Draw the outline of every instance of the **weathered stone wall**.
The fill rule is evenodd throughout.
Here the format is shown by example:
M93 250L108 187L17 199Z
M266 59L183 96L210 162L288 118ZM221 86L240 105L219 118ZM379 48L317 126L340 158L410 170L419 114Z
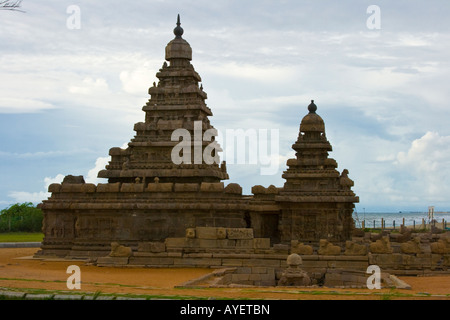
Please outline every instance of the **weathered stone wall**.
M445 273L450 270L450 250L445 253L374 253L370 250L378 250L373 245L380 239L370 234L348 241L343 245L336 245L324 239L318 243L310 245L292 241L290 245L279 244L271 245L269 238L255 238L253 229L249 228L196 227L187 229L184 237L171 238L158 242L141 242L130 257L122 258L107 256L93 259L98 266L181 267L234 268L234 272L227 273L216 285L229 284L268 286L276 285L287 267L286 258L293 253L299 253L303 261L301 268L308 273L313 285L336 286L364 286L369 275L366 272L369 265L378 265L386 277L383 281L389 284L389 275L422 275L435 272ZM421 237L433 240L430 244L448 241L448 234L425 236ZM401 243L389 241L389 247L384 246L384 250L391 248L401 248ZM403 246L403 251L408 250L407 246Z
M347 238L322 237L322 232L331 232L328 228L337 214L331 203L327 210L316 208L313 225L297 219L313 210L314 204L297 203L295 219L285 218L285 208L277 200L281 188L257 186L253 188L254 197L243 196L241 187L237 184L209 183L128 183L88 184L80 179L48 187L53 196L42 204L44 215L44 240L39 255L56 256L71 258L89 258L98 265L158 267L191 267L236 268L235 272L227 274L222 282L255 285L275 285L286 268L286 257L294 252L302 256L303 263L302 267L316 284L358 283L363 281L368 265L377 265L385 272L395 275L419 275L448 272L450 265L450 238L448 234L415 233L403 228L402 233L384 232L380 234L359 232ZM128 257L111 256L111 245L114 241L129 248L131 253ZM310 238L295 230L309 226L314 234ZM284 228L289 228L289 237L283 240ZM330 217L321 217L325 211Z
M80 183L81 184L52 184L49 188L53 195L41 205L44 213L44 223L43 227L44 237L41 254L77 257L86 257L90 251L100 254L108 249L111 242L116 241L128 246L136 246L143 241L163 241L167 238L184 237L186 228L199 226L246 227L247 199L242 197L242 188L236 184L231 184L225 187L223 183L181 184L177 183L153 183L145 187L144 184L118 183L96 185Z
M186 229L186 237L168 238L163 242L141 242L130 257L113 257L109 256L99 257L91 257L98 266L126 266L183 268L188 267L237 268L235 272L227 274L222 280L222 284L230 284L268 286L276 285L283 271L287 268L286 259L290 252L290 246L281 244L271 245L269 238L255 238L253 228L196 227ZM321 255L317 254L302 255L303 261L303 269L313 276L315 283L319 283L329 269L344 268L355 270L366 270L368 265L368 256L360 257Z

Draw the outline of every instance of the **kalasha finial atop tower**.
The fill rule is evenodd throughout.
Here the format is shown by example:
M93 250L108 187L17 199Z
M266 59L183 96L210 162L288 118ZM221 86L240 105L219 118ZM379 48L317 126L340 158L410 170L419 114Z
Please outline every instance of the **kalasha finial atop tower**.
M192 50L189 44L186 40L182 38L184 31L181 26L180 19L180 15L178 14L176 26L173 31L175 38L170 41L166 47L166 57L165 55L166 60L171 62L171 66L175 66L175 64L179 66L186 62L180 62L180 59L189 61L192 60ZM177 62L173 61L177 59Z
M317 107L314 102L314 100L310 100L312 101L308 107L309 113L305 116L303 118L300 125L300 132L306 133L307 132L318 132L325 133L325 127L323 119L316 113Z
M316 113L317 107L314 103L314 100L311 100L311 104L308 107L309 112L312 113Z
M178 13L177 20L177 27L174 28L174 31L173 31L176 37L177 38L181 38L182 34L183 36L184 31L182 27L179 25L181 25L180 20L180 16Z

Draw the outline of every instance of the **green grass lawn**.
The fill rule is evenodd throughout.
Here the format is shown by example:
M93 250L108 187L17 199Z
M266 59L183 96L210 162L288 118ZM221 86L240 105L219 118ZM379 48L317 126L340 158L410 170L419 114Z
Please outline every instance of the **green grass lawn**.
M0 233L0 242L42 242L44 235L41 233L16 232L8 232L6 233Z

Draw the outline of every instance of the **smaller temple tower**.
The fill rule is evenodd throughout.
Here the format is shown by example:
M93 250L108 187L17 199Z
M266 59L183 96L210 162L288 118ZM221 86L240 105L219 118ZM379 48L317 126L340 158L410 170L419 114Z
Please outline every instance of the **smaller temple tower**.
M279 221L280 240L285 243L291 240L316 241L323 238L333 241L344 241L350 239L354 224L352 216L354 204L360 201L351 189L353 182L348 176L347 168L341 174L336 170L337 162L333 159L328 157L328 153L332 151L332 147L326 137L324 120L316 113L317 107L312 99L308 108L309 112L301 121L298 138L292 147L296 152L296 158L287 160L287 168L282 177L287 180L275 200L280 204L281 214Z

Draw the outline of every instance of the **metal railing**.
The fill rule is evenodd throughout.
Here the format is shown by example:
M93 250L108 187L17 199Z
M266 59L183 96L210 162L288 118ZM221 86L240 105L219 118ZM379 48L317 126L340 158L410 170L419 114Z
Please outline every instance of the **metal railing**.
M379 219L358 221L358 225L357 228L364 229L369 228L367 229L395 230L400 229L401 226L404 226L414 230L430 230L432 226L444 230L450 230L450 224L449 226L444 218L441 222L436 221L438 220L427 221L424 217L420 223L416 223L416 220L414 220L407 225L405 225L405 218L403 218L400 224L396 223L396 220L392 220L391 224L387 226L385 217Z

